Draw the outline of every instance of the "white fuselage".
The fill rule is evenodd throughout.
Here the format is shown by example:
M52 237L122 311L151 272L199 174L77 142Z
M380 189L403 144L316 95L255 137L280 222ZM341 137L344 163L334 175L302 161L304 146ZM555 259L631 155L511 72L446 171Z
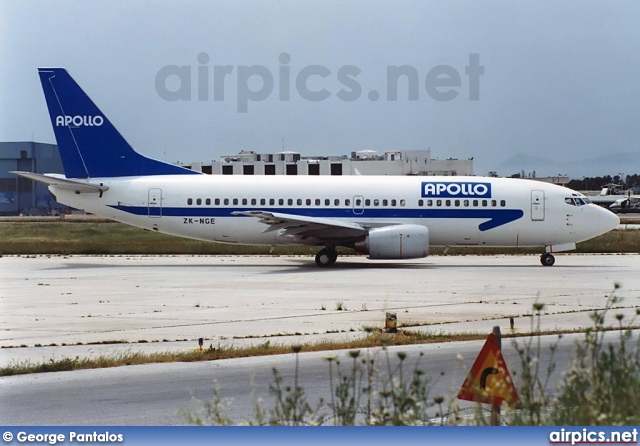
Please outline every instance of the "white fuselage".
M300 244L321 245L313 238L292 241L266 225L258 219L231 213L251 211L274 212L350 222L369 228L401 224L412 224L428 227L431 245L440 246L472 245L513 247L565 245L582 241L610 230L617 223L617 216L593 204L571 204L573 197L583 196L563 187L530 180L498 178L468 177L277 176L167 175L93 179L89 182L109 187L104 193L77 193L52 186L51 190L59 202L114 220L146 229L188 238L219 242L262 245ZM475 190L457 186L441 195L428 184L479 183L489 184L490 196L475 194L486 190Z

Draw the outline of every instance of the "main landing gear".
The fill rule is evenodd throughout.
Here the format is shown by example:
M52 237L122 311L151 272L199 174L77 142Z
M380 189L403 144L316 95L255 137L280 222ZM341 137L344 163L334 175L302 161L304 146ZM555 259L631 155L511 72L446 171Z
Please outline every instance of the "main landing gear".
M315 261L318 266L323 267L327 267L332 265L336 262L338 255L334 248L324 248L316 254Z
M550 253L544 253L543 255L542 253L540 260L542 265L545 266L553 266L555 262L555 257Z

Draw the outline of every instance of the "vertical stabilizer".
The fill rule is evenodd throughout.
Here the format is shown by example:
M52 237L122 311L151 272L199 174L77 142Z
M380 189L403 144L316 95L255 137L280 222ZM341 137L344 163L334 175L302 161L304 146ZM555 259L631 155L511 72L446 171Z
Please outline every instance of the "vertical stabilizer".
M146 157L136 152L125 140L106 117L66 71L61 68L40 68L39 73L56 139L67 178L111 177L184 174L199 174L190 170Z

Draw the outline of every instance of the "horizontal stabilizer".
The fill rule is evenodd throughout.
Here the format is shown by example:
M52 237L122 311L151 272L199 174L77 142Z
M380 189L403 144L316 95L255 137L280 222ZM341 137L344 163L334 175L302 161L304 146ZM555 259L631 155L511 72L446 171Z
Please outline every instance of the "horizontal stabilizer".
M61 177L56 174L50 174L46 175L28 172L16 171L9 172L19 176L62 189L73 191L77 193L101 193L110 189L106 186L100 185L75 180L71 180Z

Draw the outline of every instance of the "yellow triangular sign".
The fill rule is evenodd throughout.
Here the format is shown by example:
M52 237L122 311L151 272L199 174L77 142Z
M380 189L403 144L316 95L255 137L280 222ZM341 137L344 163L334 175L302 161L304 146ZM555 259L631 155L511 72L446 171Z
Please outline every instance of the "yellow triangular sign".
M498 406L505 402L511 406L515 406L518 401L518 396L512 379L498 345L497 339L494 334L490 334L481 351L471 369L457 396L460 399L490 404Z

